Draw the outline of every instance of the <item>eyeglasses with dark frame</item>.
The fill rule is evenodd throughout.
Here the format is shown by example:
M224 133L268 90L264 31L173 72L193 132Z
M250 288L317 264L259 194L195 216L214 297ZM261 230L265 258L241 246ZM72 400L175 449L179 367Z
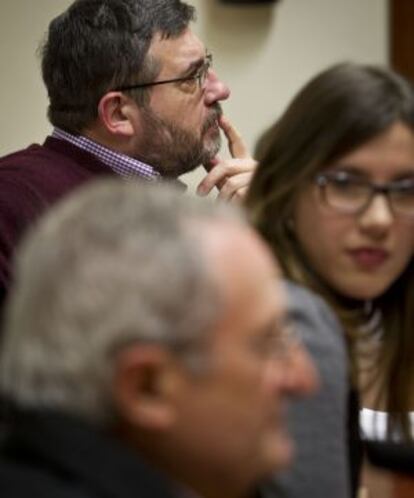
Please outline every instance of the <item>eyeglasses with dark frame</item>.
M125 91L137 89L166 84L184 82L188 82L193 81L198 83L199 89L202 89L206 80L209 71L212 66L213 62L213 57L211 53L207 53L204 60L203 64L198 68L194 74L187 76L183 77L164 80L152 82L129 85L122 86L114 89L114 91Z
M338 212L346 214L360 214L366 210L376 195L382 195L386 197L391 210L394 215L400 215L410 217L414 217L414 178L406 178L381 185L376 184L345 171L331 171L319 174L315 178L315 182L321 194L323 200L325 204Z

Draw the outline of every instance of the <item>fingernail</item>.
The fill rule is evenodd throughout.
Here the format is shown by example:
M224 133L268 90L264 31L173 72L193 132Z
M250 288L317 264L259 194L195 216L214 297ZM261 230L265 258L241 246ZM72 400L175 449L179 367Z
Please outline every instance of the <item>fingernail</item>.
M207 193L204 187L203 186L199 186L197 189L197 193L199 196L203 196L207 195Z

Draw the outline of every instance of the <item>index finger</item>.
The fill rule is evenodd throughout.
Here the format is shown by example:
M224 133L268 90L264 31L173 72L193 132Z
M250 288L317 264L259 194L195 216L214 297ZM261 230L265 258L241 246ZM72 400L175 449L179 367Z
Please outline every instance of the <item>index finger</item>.
M227 118L222 115L219 120L219 124L225 135L227 139L230 152L233 158L243 158L250 157L249 152L240 134Z

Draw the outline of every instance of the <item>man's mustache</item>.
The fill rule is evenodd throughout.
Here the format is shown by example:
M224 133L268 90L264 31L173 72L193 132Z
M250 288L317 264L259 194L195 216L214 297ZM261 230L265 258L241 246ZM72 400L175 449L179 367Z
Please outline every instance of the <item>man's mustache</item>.
M202 132L204 133L208 130L215 124L216 124L223 112L220 104L216 103L212 108L210 113L209 115L204 122Z

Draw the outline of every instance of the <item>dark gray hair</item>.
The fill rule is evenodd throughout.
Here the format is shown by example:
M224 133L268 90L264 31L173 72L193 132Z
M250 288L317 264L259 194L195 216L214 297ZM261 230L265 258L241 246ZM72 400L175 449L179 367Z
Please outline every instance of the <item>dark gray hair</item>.
M165 38L178 36L186 29L195 15L194 8L179 0L76 0L67 10L50 23L47 37L42 49L42 73L50 101L48 116L53 125L74 133L79 133L97 117L97 108L100 98L112 88L130 84L134 84L153 79L160 69L157 62L147 57L148 50L154 35L158 33ZM133 92L138 102L142 105L146 102L147 90L138 90Z
M110 387L116 352L132 343L153 342L175 351L187 367L195 373L202 348L219 316L222 303L214 271L203 249L203 229L206 223L245 223L238 210L181 194L167 186L127 184L116 180L106 180L78 191L46 215L18 251L16 278L6 310L4 337L0 354L0 386L3 396L18 406L33 408L52 408L79 415L101 424L114 415Z

